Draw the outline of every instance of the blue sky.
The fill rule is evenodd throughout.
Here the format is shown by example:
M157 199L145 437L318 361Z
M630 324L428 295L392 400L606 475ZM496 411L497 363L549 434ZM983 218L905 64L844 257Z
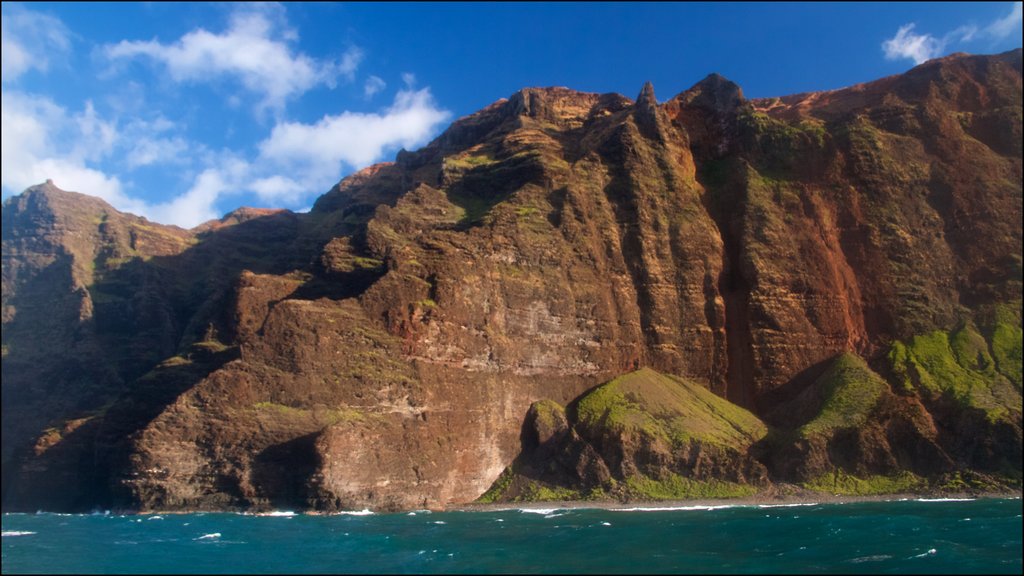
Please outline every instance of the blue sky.
M738 83L750 98L834 89L906 71L918 63L954 52L997 53L1021 46L1021 3L681 3L368 3L344 4L2 3L2 198L51 177L59 187L103 197L117 208L188 228L243 205L304 210L341 178L377 161L393 160L396 151L424 146L451 122L527 86L565 86L587 92L618 92L634 98L645 81L651 80L662 102L715 71Z

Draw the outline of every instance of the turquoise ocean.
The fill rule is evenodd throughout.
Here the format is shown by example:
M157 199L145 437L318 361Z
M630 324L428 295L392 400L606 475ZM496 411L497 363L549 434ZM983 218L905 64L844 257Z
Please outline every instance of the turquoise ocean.
M1020 499L947 500L910 499L900 501L780 505L680 506L675 508L573 509L514 509L485 511L372 514L368 512L318 516L280 512L264 515L217 513L126 515L3 514L2 573L671 573L1022 573L1022 503Z

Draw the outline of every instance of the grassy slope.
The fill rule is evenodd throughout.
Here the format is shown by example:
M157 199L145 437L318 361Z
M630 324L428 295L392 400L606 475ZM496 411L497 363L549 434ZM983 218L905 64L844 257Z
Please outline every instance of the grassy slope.
M693 440L721 446L743 449L766 434L767 428L756 416L701 387L680 378L666 376L646 368L619 377L587 393L580 401L577 408L577 419L580 424L589 428L603 426L618 432L636 431L652 438L663 439L674 447Z

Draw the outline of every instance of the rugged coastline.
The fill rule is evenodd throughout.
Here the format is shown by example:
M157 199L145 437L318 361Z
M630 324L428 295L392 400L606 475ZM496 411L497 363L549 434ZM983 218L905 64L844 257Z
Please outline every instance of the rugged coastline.
M443 510L470 501L708 501L792 495L789 485L848 493L1019 490L1022 477L1022 245L1021 50L991 56L951 55L898 75L841 90L749 100L737 84L715 74L661 103L648 83L636 97L529 87L457 121L431 144L343 179L306 213L243 209L189 231L114 210L103 201L42 183L5 202L3 212L3 510Z

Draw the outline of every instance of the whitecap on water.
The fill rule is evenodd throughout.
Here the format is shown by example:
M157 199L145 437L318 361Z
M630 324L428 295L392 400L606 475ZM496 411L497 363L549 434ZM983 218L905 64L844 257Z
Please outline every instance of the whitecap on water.
M854 563L873 562L886 560L892 558L892 555L872 555L870 556L859 557L849 560L849 562Z
M808 503L799 503L777 504L768 504L758 505L757 508L765 509L770 508L802 507L805 506L816 506L820 504L816 502L810 502Z
M647 507L625 508L611 508L610 511L619 512L656 512L679 511L706 511L739 507L736 505L696 505L694 506L664 507Z
M257 516L266 517L293 517L297 515L295 511L282 511L274 510L274 511L258 513L254 514Z
M974 498L937 498L931 499L923 498L919 498L914 501L921 502L946 502L969 501L974 501Z
M204 540L217 539L221 537L221 533L217 532L218 533L212 533L201 535L193 540Z
M913 556L912 558L920 558L929 556L937 554L937 550L933 548L934 549L929 549L927 552Z
M375 513L368 509L364 509L360 511L343 511L336 513L340 515L363 516L367 516Z
M523 513L530 513L535 514L548 515L554 513L559 509L534 508L520 508L519 511Z
M165 519L161 516L159 515L155 515L147 518L147 520L161 520Z
M30 531L2 531L2 537L12 537L32 535L36 534L36 532Z

